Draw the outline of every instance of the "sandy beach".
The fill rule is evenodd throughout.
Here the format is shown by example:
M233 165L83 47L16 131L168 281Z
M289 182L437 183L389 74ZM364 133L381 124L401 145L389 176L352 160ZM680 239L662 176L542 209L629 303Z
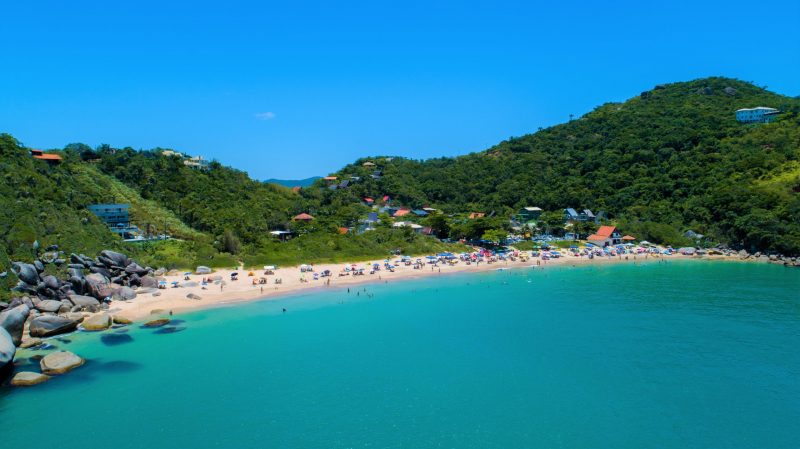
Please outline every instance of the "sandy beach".
M243 270L219 269L208 275L190 274L188 281L185 275L164 276L169 288L159 290L155 297L152 292L139 294L133 301L113 301L110 306L113 313L135 320L142 320L152 315L170 312L176 313L248 301L269 300L316 289L341 289L368 283L392 283L422 277L439 276L458 273L480 272L504 269L534 267L547 269L553 267L591 264L630 263L658 260L700 259L677 254L659 257L638 255L593 258L569 256L547 260L532 258L524 262L520 259L467 265L463 260L454 265L442 264L435 266L426 263L422 269L415 269L411 266L398 265L393 272L383 269L373 274L339 276L342 269L350 264L323 264L313 265L314 273L302 273L298 266L276 268L274 274L264 275L264 270L253 271L254 276L247 276L251 271ZM213 278L219 276L225 284L208 283L205 287L201 286L203 278ZM368 267L377 262L383 267L383 261L372 261L353 264L359 267ZM333 275L314 280L313 274L321 273L328 269ZM266 278L267 284L253 284L253 279ZM239 273L238 280L232 281L230 275L235 272ZM703 259L730 259L723 256L714 256ZM193 294L201 299L188 298ZM171 287L175 281L180 287ZM182 286L187 283L197 286ZM274 282L280 278L280 285Z

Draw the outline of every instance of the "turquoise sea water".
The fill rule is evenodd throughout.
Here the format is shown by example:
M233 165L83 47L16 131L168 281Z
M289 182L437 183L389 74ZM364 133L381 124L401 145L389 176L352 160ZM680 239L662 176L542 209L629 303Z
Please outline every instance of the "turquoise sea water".
M676 261L672 262L571 268L521 269L366 286L369 295L336 290L191 313L179 317L185 330L166 334L133 327L125 334L74 334L56 345L88 358L86 366L33 388L0 391L0 424L3 448L45 447L190 448L800 448L800 270L767 265Z

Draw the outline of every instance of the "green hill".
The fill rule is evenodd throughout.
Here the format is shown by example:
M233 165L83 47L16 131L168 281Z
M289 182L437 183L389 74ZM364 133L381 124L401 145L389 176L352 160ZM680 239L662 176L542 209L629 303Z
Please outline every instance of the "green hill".
M710 78L661 86L622 103L607 103L578 119L525 136L510 139L482 152L459 157L424 160L365 158L340 170L339 176L363 176L366 180L349 192L336 194L356 197L389 195L400 203L415 206L428 204L448 212L483 211L508 216L523 206L537 206L551 211L571 207L605 211L628 231L640 237L681 243L681 233L688 229L708 235L716 241L754 250L770 249L793 254L800 254L800 182L796 165L800 157L799 101L734 79ZM768 106L784 111L775 123L750 125L737 123L734 113L738 108ZM361 165L367 161L376 161L382 173L379 180L369 179L369 173L376 168Z
M138 151L129 148L117 149L103 145L96 150L81 144L71 144L55 152L63 158L61 163L53 165L31 157L30 151L9 135L3 133L0 137L0 272L7 272L12 260L32 261L33 257L32 243L38 241L42 249L55 243L67 254L73 252L93 255L104 249L123 251L143 263L155 266L187 268L199 265L233 266L242 261L248 264L317 262L371 259L385 256L394 249L416 254L444 250L449 248L434 239L400 230L384 228L363 235L341 234L339 228L345 224L355 225L366 209L355 203L323 211L315 194L304 197L287 188L252 180L243 172L212 162L206 170L186 166L184 157L166 155L161 149ZM142 230L153 226L159 234L166 228L174 240L133 243L124 242L88 210L87 206L100 203L130 203L130 220ZM286 242L278 242L268 231L275 229L294 229L296 238ZM296 214L309 211L318 216L313 224L295 223L290 220ZM0 281L0 292L5 292L17 281L8 273Z
M0 272L5 271L11 259L31 260L31 243L37 239L42 247L58 243L63 251L93 254L104 248L122 250L147 264L172 267L229 266L244 260L248 264L354 260L384 256L390 250L421 253L452 248L431 238L402 229L391 229L386 221L375 232L342 234L341 227L356 228L370 209L362 203L363 198L390 196L395 205L418 207L428 204L447 214L420 220L444 237L478 236L508 226L508 220L521 206L537 206L553 212L569 207L605 210L612 221L638 238L673 244L687 244L682 232L690 229L737 248L800 255L800 101L736 80L721 77L660 86L622 103L604 104L579 119L503 142L485 151L460 157L419 161L395 157L365 157L339 171L339 178L354 180L347 188L331 189L322 179L296 193L285 187L253 180L247 174L212 161L206 169L190 168L182 156L171 156L161 149L143 151L71 144L58 151L64 162L53 166L31 157L28 149L8 135L0 135ZM86 209L88 205L107 202L130 203L133 222L141 227L167 228L175 240L134 245L124 243ZM734 120L735 109L766 105L783 111L774 123L745 125ZM268 233L276 228L294 231L298 237L282 244ZM310 225L290 220L303 211L316 217ZM487 212L486 219L466 220L468 212ZM12 275L0 279L6 287L15 282Z

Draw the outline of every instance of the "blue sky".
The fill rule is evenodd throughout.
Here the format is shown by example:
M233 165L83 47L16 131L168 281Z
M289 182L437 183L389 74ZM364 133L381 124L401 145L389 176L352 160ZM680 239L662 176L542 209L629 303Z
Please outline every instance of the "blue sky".
M580 115L607 101L621 101L660 83L717 75L744 79L788 95L800 95L800 1L764 1L752 2L615 2L318 2L96 2L74 1L6 2L1 10L0 49L4 62L0 75L0 132L9 132L30 147L52 148L75 142L146 148L160 146L203 155L244 170L257 178L298 178L327 173L359 157L380 154L427 158L483 150L499 141L568 120L569 114Z

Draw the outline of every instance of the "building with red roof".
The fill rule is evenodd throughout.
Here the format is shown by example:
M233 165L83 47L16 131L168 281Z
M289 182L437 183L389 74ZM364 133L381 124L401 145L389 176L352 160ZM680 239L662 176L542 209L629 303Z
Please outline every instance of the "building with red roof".
M314 218L314 217L309 214L306 213L302 213L297 215L291 220L296 221L302 221L309 222L315 219Z
M45 153L41 150L30 150L32 157L36 159L42 160L52 165L58 164L62 161L62 157L60 155L51 153Z
M597 246L603 247L621 244L623 239L621 233L613 226L601 226L596 232L588 237L587 241Z
M393 215L393 217L402 217L412 212L411 211L410 209L402 208L400 209L398 209Z

